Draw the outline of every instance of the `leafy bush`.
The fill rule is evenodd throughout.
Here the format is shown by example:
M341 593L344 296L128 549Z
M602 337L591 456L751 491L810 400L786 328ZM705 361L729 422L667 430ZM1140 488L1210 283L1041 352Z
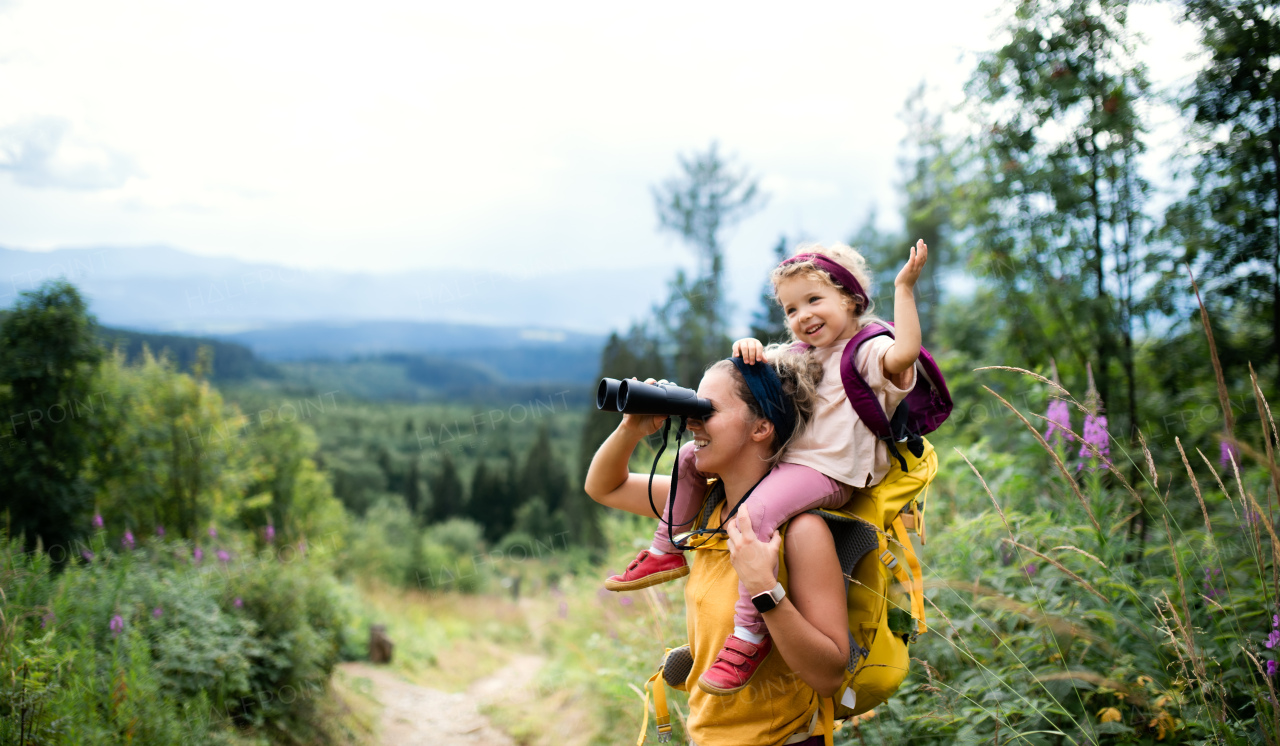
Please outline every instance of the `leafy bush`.
M912 647L913 672L898 694L876 716L845 733L840 743L982 743L1002 741L1030 743L1277 743L1275 691L1280 635L1273 585L1279 544L1272 537L1268 472L1276 462L1243 441L1228 441L1218 465L1193 449L1172 463L1159 463L1149 450L1105 455L1120 442L1098 431L1096 400L1082 405L1095 433L1084 445L1078 433L1050 438L1049 451L1034 441L996 451L982 442L965 450L973 468L954 452L944 459L945 490L930 499L966 501L964 514L954 514L939 530L936 517L923 554L932 629ZM1261 421L1261 440L1277 447L1273 425ZM1241 449L1262 468L1247 469L1235 459Z
M401 585L412 576L415 543L418 539L417 523L399 496L388 495L369 510L363 518L352 522L347 539L346 561L338 567L345 575L364 582L375 580L394 585Z
M415 579L423 589L455 590L464 593L474 593L482 587L488 573L487 562L476 562L483 549L482 527L473 521L457 518L428 527L421 538L421 556L416 566Z
M235 740L239 727L304 738L317 730L312 717L337 659L347 614L324 561L308 562L298 555L245 555L229 540L221 553L198 562L190 545L179 541L151 541L147 546L117 553L106 547L106 532L100 531L84 550L89 558L56 574L45 552L24 554L17 542L0 535L0 669L0 744L72 743L87 744L184 744Z

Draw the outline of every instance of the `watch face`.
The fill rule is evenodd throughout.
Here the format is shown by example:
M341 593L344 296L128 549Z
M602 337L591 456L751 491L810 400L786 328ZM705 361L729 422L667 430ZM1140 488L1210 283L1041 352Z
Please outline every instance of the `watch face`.
M757 610L761 613L764 613L773 610L777 605L772 596L768 592L754 597L752 597L752 601Z
M752 597L752 603L760 613L764 613L775 608L785 594L779 583L774 588L767 592Z

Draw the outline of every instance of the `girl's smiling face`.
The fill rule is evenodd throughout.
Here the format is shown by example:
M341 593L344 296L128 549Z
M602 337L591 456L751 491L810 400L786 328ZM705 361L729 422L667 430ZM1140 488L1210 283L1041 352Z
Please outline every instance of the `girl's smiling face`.
M828 284L801 276L795 276L782 281L776 287L777 297L783 309L788 326L798 340L816 347L827 347L839 341L850 339L856 334L857 326L847 297L840 291Z

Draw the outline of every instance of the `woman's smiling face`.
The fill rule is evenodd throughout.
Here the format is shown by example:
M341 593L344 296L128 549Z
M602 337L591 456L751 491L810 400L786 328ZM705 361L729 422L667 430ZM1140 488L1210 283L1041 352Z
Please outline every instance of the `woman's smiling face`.
M699 471L710 474L721 474L733 468L758 426L759 420L754 419L747 405L739 396L737 382L731 373L719 368L713 368L705 374L698 388L698 396L709 400L714 406L713 414L702 420L690 419L688 425L695 444L695 461Z
M795 276L780 282L776 289L777 298L783 309L787 323L797 340L816 347L826 347L838 341L852 338L857 330L846 296L831 285L802 276Z

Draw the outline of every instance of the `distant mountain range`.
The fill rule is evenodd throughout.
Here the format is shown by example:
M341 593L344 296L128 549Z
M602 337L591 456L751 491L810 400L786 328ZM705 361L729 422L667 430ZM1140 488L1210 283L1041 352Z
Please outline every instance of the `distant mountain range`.
M82 291L103 328L104 340L136 359L144 347L166 352L181 368L189 370L202 343L214 352L214 377L219 380L282 379L319 386L337 386L365 398L419 399L446 396L472 397L566 385L585 390L596 374L605 333L649 312L649 303L636 289L664 290L663 273L652 269L629 272L625 288L606 285L587 272L525 279L478 269L407 272L394 276L299 271L226 259L201 257L164 247L129 249L63 249L47 253L0 248L0 309L12 306L20 292L62 276Z
M627 327L632 320L649 315L652 302L663 297L671 270L657 266L610 272L607 279L590 270L571 270L526 276L506 273L477 259L474 267L408 271L391 275L298 270L274 265L193 255L166 246L134 248L81 248L39 252L0 248L0 308L11 306L19 292L60 276L74 282L90 301L92 312L106 325L147 331L227 334L314 322L347 323L369 321L422 322L517 328L525 335L549 330L549 342L563 329L595 335Z

